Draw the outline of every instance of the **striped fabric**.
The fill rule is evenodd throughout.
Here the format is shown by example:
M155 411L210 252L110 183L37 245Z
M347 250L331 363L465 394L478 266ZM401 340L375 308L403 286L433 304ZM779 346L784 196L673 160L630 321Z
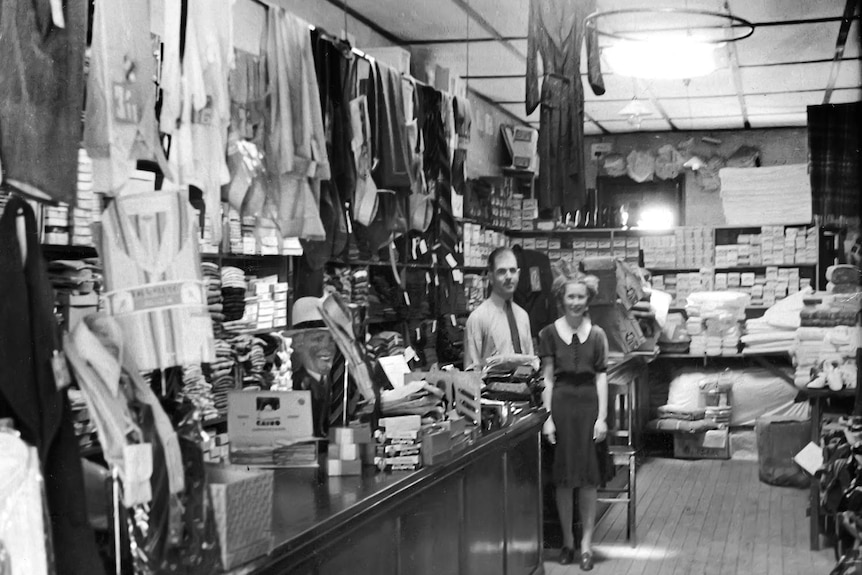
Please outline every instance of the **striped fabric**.
M133 194L117 198L104 213L100 252L104 262L105 295L107 312L116 317L124 332L126 349L130 351L141 370L163 369L173 366L213 362L215 358L212 326L206 305L206 289L201 277L196 225L192 211L184 195L177 192L150 192L143 194Z

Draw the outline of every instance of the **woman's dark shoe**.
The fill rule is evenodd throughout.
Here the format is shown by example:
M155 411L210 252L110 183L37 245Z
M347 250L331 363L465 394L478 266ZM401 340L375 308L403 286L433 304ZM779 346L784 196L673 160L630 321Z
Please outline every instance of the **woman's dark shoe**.
M574 549L567 547L563 547L560 554L559 559L559 564L564 565L573 564L575 555Z
M593 556L592 552L585 552L581 554L580 561L580 569L583 571L589 571L593 569Z

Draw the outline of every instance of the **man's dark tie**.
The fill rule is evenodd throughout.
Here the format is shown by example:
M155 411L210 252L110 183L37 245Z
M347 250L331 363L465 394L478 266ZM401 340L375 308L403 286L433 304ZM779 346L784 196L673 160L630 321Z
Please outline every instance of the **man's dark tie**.
M522 354L522 351L518 327L514 315L511 301L507 300L504 305L511 335L514 352L518 354Z

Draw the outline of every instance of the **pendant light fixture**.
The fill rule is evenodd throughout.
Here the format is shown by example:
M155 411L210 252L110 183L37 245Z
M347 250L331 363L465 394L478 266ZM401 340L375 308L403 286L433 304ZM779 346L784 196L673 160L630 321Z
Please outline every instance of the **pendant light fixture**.
M593 12L585 20L585 26L594 30L603 39L602 56L615 74L630 77L648 79L685 79L708 75L718 68L717 48L727 43L739 41L754 33L754 25L745 19L727 12L719 12L682 7L643 7Z

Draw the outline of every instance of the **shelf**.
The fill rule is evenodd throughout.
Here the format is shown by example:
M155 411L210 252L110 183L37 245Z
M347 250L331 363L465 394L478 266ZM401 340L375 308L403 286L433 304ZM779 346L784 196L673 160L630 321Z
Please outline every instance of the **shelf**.
M262 255L258 254L254 255L249 255L229 253L201 253L200 255L202 260L225 260L248 261L271 262L292 257L288 255Z
M342 261L332 260L327 262L327 265L350 267L380 267L391 268L391 263L387 261L369 261L359 260L346 262ZM395 264L396 268L417 269L425 269L430 270L435 268L434 264L396 262ZM435 267L440 267L439 265Z
M95 247L89 246L59 245L46 244L42 244L41 249L44 257L51 259L73 259L96 258L98 254Z
M668 359L735 359L747 357L785 357L789 356L789 352L780 352L741 353L729 355L704 355L685 353L660 353L656 356L659 359L665 358Z
M793 263L791 264L766 264L742 266L726 267L703 266L699 267L678 267L668 268L644 266L644 268L653 273L659 272L662 273L679 273L696 272L708 268L715 272L746 270L753 270L764 269L768 267L788 268L799 267L816 267L817 263Z
M227 419L226 415L221 415L214 418L202 420L202 427L207 428L216 427L221 425L225 425L227 423Z
M245 330L225 330L227 334L236 335L258 335L271 333L285 330L290 329L289 326L284 325L281 325L270 328L264 328Z

